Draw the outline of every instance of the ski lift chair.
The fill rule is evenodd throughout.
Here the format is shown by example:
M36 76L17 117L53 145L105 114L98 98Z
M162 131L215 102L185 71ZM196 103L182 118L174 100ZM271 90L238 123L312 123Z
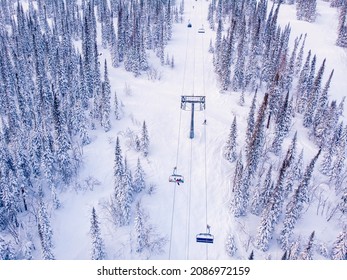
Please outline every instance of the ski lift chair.
M181 175L176 174L172 174L169 178L169 182L180 183L184 183L184 177Z
M196 242L201 243L207 243L212 244L214 240L214 236L212 234L208 233L200 233L196 235Z
M193 25L189 22L187 26L189 28L193 27L191 26Z
M203 27L198 29L198 33L205 33L205 29Z
M211 226L207 225L207 232L205 233L200 233L196 235L196 242L201 243L207 243L212 244L214 240L214 236L211 234L210 233L210 227Z
M180 183L184 183L184 177L181 175L176 174L177 168L178 167L174 167L172 175L169 178L169 182L173 182L178 184L179 185Z

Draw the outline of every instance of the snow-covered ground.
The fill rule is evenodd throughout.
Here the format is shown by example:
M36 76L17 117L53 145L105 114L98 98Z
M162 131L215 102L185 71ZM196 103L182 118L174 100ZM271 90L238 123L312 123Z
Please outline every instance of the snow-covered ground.
M60 210L52 212L52 224L54 235L54 254L57 259L90 259L91 241L89 233L92 207L95 207L101 223L101 231L105 244L108 259L127 259L144 258L133 253L133 220L128 227L115 228L110 221L103 205L113 192L114 183L113 172L114 150L116 136L120 138L123 155L127 157L129 165L133 170L139 156L145 170L147 185L155 185L154 194L148 194L148 189L136 197L142 204L158 234L166 237L168 241L163 254L147 256L152 259L229 259L225 251L225 243L228 232L234 234L238 249L234 259L246 259L253 248L250 241L256 234L260 218L250 214L242 219L235 219L229 212L230 187L235 165L227 162L222 156L222 148L227 138L233 117L237 117L239 134L237 140L240 149L244 144L248 112L253 94L246 94L244 107L238 104L239 94L220 94L212 63L212 56L208 51L210 39L214 40L215 33L209 29L207 19L208 1L186 0L183 24L174 24L173 37L166 49L170 57L174 55L175 67L161 66L154 54L151 62L161 75L160 80L150 81L145 72L138 78L120 68L116 69L109 67L109 75L112 86L112 92L116 91L123 105L124 115L121 120L112 119L112 129L106 133L100 128L92 132L92 143L84 148L84 164L78 178L80 182L91 176L101 182L92 190L80 191L72 189L61 194L60 199L63 206ZM324 79L334 67L335 73L330 92L331 97L340 101L345 94L347 83L345 76L347 65L347 58L345 50L335 46L337 23L337 9L329 7L329 3L318 0L318 15L315 24L295 20L295 6L282 5L279 16L279 23L283 26L289 22L292 28L291 40L301 33L308 33L306 48L317 54L317 66L326 56L327 66ZM304 243L312 231L316 230L317 241L331 245L339 231L339 225L333 221L327 224L325 215L316 214L316 206L312 205L298 223L296 229L301 232ZM126 146L125 132L129 129L139 134L144 119L147 123L150 139L150 149L148 159ZM180 110L180 95L206 95L206 111L195 111L195 139L189 139L189 131L191 112ZM306 137L306 131L299 132L299 150L305 146L305 165L318 150ZM206 224L211 225L211 232L214 236L214 244L205 245L195 242L195 235L206 230ZM265 253L257 252L257 258L264 259L271 255L271 259L280 259L283 253L273 239L269 251ZM167 181L174 167L185 177L185 183L178 186ZM102 58L110 61L109 51L103 50ZM205 26L205 33L198 33L198 28ZM188 19L193 24L192 28L187 28ZM205 118L208 125L202 125ZM330 196L329 189L324 194Z

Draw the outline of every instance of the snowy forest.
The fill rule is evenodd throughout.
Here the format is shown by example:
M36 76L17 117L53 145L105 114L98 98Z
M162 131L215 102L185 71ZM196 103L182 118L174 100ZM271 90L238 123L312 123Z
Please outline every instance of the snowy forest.
M345 68L347 64L347 0L21 0L0 0L0 260L109 259L253 259L311 260L315 259L347 260L347 127L345 119ZM195 139L188 139L189 112L182 110L181 95L206 95L206 110L195 114ZM319 55L320 44L309 43L311 39L328 35L331 50L326 58ZM336 22L336 29L326 28L320 36L309 33L316 27L324 24L323 17L329 17L327 22ZM214 244L196 244L195 235L206 231L215 238ZM172 170L186 176L184 182L168 182Z

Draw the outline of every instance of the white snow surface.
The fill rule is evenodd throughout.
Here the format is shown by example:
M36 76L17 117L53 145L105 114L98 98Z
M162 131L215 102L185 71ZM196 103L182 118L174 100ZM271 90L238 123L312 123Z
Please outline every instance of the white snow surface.
M124 112L122 120L112 119L112 129L106 133L100 127L92 131L92 143L84 147L84 163L76 182L82 182L90 175L101 183L92 190L79 191L72 187L60 193L62 208L51 213L56 259L75 260L91 259L90 219L92 207L95 207L101 226L101 231L108 259L230 259L225 250L225 243L228 233L233 233L238 250L232 259L247 259L252 249L256 259L280 259L283 254L277 243L278 231L282 225L277 226L274 238L271 242L269 251L263 253L252 245L261 218L248 213L246 217L235 219L229 210L231 181L234 173L235 163L229 163L222 156L222 149L227 138L233 117L237 116L238 134L238 151L244 146L247 117L253 93L246 93L244 106L238 105L239 93L220 93L212 63L212 54L208 53L210 39L214 40L215 32L209 29L207 19L208 1L186 0L183 22L174 25L172 39L166 48L166 53L174 57L176 67L161 66L155 55L151 54L151 62L161 75L160 80L150 81L144 72L138 79L122 68L111 68L109 50L102 50L101 67L105 58L108 62L112 91L116 91ZM149 220L158 235L166 237L168 241L162 254L135 254L134 215L129 226L118 228L113 226L103 205L113 192L114 183L113 168L115 140L119 135L123 154L128 160L129 166L134 170L139 156L146 174L147 189L136 196L149 216ZM337 9L329 7L328 2L318 1L318 15L315 23L299 22L295 17L295 6L282 5L279 16L279 23L284 26L289 22L292 28L291 43L300 33L308 33L305 55L310 48L317 56L317 66L326 56L327 66L324 77L326 81L331 69L336 69L329 96L340 101L344 95L347 84L345 77L347 63L346 50L335 46L337 31ZM341 228L337 220L326 221L326 214L317 213L317 198L313 197L313 201L296 226L295 233L300 235L305 245L311 231L316 230L315 244L324 244L331 246ZM139 134L144 119L148 127L150 139L150 149L147 159L127 146L124 134L128 128ZM189 131L191 112L180 110L180 95L206 95L206 111L195 111L195 139L189 139ZM287 148L294 132L298 129L298 152L304 147L305 166L319 149L307 138L307 131L302 128L300 119L296 117L294 127L284 144ZM194 242L196 234L206 231L206 224L211 225L211 232L214 236L214 244L207 245ZM185 183L178 186L167 181L174 167L185 177ZM334 201L333 192L324 186L319 186L325 196ZM148 194L149 184L155 185L154 194ZM202 34L197 31L203 24L206 32ZM320 174L316 171L312 184L319 178ZM187 28L188 19L193 23L193 28ZM126 84L132 93L127 94L124 89ZM324 258L316 252L314 258L319 259ZM36 258L41 258L38 249ZM208 125L202 124L205 118Z

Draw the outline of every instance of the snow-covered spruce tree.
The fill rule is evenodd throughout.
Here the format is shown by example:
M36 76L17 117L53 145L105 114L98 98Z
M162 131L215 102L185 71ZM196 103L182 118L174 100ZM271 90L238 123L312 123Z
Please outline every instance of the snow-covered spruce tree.
M214 53L214 49L212 41L212 39L210 39L209 50L208 48L209 53L213 53L212 54Z
M141 192L146 186L145 179L145 173L141 165L140 158L138 158L137 163L137 164L134 175L133 186L134 192L137 193Z
M136 204L135 216L134 227L136 238L136 252L140 254L148 253L148 255L155 254L159 254L163 252L163 248L167 242L166 238L159 236L155 231L154 227L150 224L148 222L149 217L142 208L141 201L138 201Z
M249 113L248 112L247 124L246 137L245 141L246 145L245 146L246 154L250 153L249 152L248 148L249 148L252 137L253 132L255 123L255 114L256 106L257 90L256 90L253 97L252 102Z
M0 260L15 260L16 258L16 256L15 249L10 241L6 241L0 237Z
M278 223L284 201L285 186L287 175L290 169L294 159L293 154L293 149L289 148L286 155L283 161L279 172L279 176L274 189L269 200L262 213L261 218L261 223L258 229L256 240L257 247L263 251L267 251L269 247L270 240L272 239L275 226Z
M298 38L297 36L294 43L294 47L290 56L288 63L286 63L286 67L283 79L283 83L282 88L284 92L289 91L292 87L292 83L294 78L295 70L295 66L296 68L295 62L297 55L296 55L299 44L302 37L302 35Z
M120 120L122 118L121 105L118 99L116 91L114 93L114 115L116 119L116 120Z
M289 90L286 95L285 99L278 115L277 116L276 122L275 137L273 141L271 149L277 156L281 150L282 144L284 139L287 135L289 131L291 125L292 113L292 107L290 103L289 96Z
M314 83L315 73L317 58L317 57L318 56L314 55L311 61L310 70L308 77L307 82L305 89L306 102L308 102L312 88Z
M101 236L100 226L96 212L94 207L93 206L92 210L90 233L92 241L91 259L94 260L102 260L106 258L105 248L103 240Z
M305 33L304 38L301 45L299 52L296 59L295 66L295 76L298 76L301 70L303 59L304 51L307 35L307 33Z
M299 256L301 244L301 241L300 236L290 245L290 249L288 255L288 259L291 260L297 260Z
M286 199L291 192L293 187L296 176L297 169L300 168L296 165L298 162L299 161L294 162L295 159L297 154L297 132L295 132L291 143L289 147L290 153L291 155L292 153L293 161L289 169L286 176L286 179L284 191L284 199Z
M257 119L252 133L251 138L248 142L247 153L247 169L249 170L249 174L252 175L256 172L260 159L262 156L265 139L265 122L267 113L268 97L267 92L264 96L262 104L259 109Z
M346 20L347 8L347 4L345 0L341 6L339 13L339 14L338 35L336 43L336 45L342 47L346 48L347 46L347 24Z
M235 172L232 185L232 190L233 196L231 200L230 206L231 212L235 215L233 216L238 217L244 215L246 211L245 206L245 201L247 200L246 196L248 196L244 189L245 185L244 184L245 170L242 161L242 155L240 152L240 155L237 160L236 165Z
M341 7L345 1L346 0L331 0L330 3L330 7Z
M40 238L42 250L42 258L45 260L52 260L55 258L52 250L53 248L53 232L50 223L47 211L45 204L42 199L41 197L40 199L38 213L38 233Z
M309 203L309 186L315 164L321 152L320 149L316 156L312 159L310 163L307 167L303 176L303 178L286 207L286 211L284 221L283 223L284 225L283 231L282 229L281 234L280 240L282 249L287 250L292 240L290 239L293 235L293 230L297 221L301 216L302 212L304 208L305 204Z
M227 237L226 243L225 246L226 251L229 257L230 255L230 257L234 256L237 250L237 249L234 238L233 234L229 233Z
M297 84L296 95L296 111L299 113L303 113L306 103L306 96L308 79L310 68L311 50L309 50L304 64L300 72L299 79Z
M132 186L129 186L125 169L124 164L122 153L120 145L119 138L117 137L115 149L114 174L114 192L111 196L110 203L110 210L113 222L117 226L122 226L127 225L130 221L130 209L131 199L129 189Z
M319 97L317 108L316 112L314 116L313 125L311 134L313 134L315 138L315 139L320 146L322 146L323 135L324 129L323 130L324 124L324 120L325 120L324 116L327 112L328 106L328 93L333 75L334 73L334 69L333 69L330 74L328 79L325 84L325 85Z
M324 154L323 157L320 168L321 173L328 176L331 176L332 166L331 168L332 163L333 151L334 150L333 147L331 147L327 149Z
M237 48L237 60L235 65L233 78L232 81L232 89L235 91L242 91L244 90L245 80L244 82L245 76L244 78L245 58L248 44L247 46L245 40L246 32L246 28L242 28L243 32L241 32L240 37L240 39ZM245 27L245 18L243 18L243 24Z
M314 22L316 17L316 8L317 4L316 0L297 0L296 11L297 18L298 20L302 20L310 22Z
M345 126L341 133L341 135L335 149L336 153L336 156L333 162L332 161L332 166L329 180L330 182L334 182L336 190L338 190L342 182L342 172L345 165L346 151L347 131L347 126Z
M234 42L235 22L233 21L232 20L231 27L228 29L227 38L224 37L221 44L224 51L221 51L221 53L219 57L221 61L217 64L221 66L220 67L219 72L218 72L221 84L221 90L223 91L227 91L229 87L231 82L230 79L231 71L230 67L231 67L233 53L234 51L234 47L233 46Z
M295 164L294 165L293 172L294 178L296 181L300 181L302 179L303 171L303 149L302 149Z
M236 152L237 142L236 144L237 132L237 127L236 116L234 116L233 122L231 126L230 132L228 138L228 139L224 148L224 158L231 162L235 161L237 157Z
M215 71L219 77L220 75L222 66L221 65L222 48L222 36L223 24L221 18L218 22L216 33L215 44L215 51L213 54L213 62L215 69Z
M129 204L133 202L134 198L133 199L134 193L133 177L132 174L131 170L128 166L127 159L125 156L124 161L124 179L123 177L124 182L124 186L127 198L128 198L129 202ZM129 207L130 209L130 204Z
M147 157L149 150L149 136L146 123L144 120L142 127L140 143L141 141L141 150L144 156Z
M123 174L124 167L123 166L123 160L122 151L121 149L119 137L117 136L116 140L115 151L114 169L114 176L122 176Z
M275 225L275 218L276 214L273 209L271 209L268 205L266 209L262 212L267 214L262 215L261 221L260 225L257 230L256 243L257 248L265 252L269 249L269 243L273 236L273 233Z
M321 87L322 77L324 73L325 67L325 63L326 59L324 59L322 64L316 76L313 84L308 95L307 105L306 110L304 116L303 125L306 127L311 127L313 122L314 115L316 111L321 91Z
M347 228L345 227L338 235L336 239L333 244L333 246L331 252L331 258L334 260L347 260Z
M254 260L254 251L252 250L248 258L248 260Z
M140 202L136 203L135 219L134 226L135 226L136 238L136 251L137 253L141 253L148 245L149 238L148 236L148 232L146 228L146 217L140 204Z
M300 253L299 258L299 259L304 260L312 260L313 258L313 247L314 243L315 231L313 231L310 235L308 242L306 246L302 252Z
M263 183L257 188L256 189L254 195L252 196L251 209L251 213L257 215L258 215L263 211L264 207L268 204L269 200L272 195L272 190L273 192L274 185L271 178L272 174L272 166L271 164L267 172Z
M101 108L102 113L101 120L101 124L104 129L105 132L109 131L111 127L110 119L111 103L110 105L111 99L111 89L110 82L108 76L107 63L105 59L104 72L104 80L102 84L102 91L101 102L102 110Z

